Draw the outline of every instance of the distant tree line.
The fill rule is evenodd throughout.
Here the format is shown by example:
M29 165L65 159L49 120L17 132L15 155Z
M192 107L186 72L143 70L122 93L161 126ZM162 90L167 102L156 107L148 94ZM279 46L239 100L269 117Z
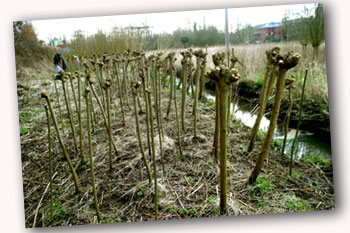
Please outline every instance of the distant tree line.
M313 54L314 58L318 58L318 49L324 40L324 27L323 4L316 4L315 7L310 9L305 7L304 11L300 15L300 13L295 14L292 13L286 14L282 21L282 31L284 40L289 41L299 41L303 48L303 56L306 52L306 47L310 44L313 48Z
M144 25L139 27L113 28L112 32L108 33L100 31L92 35L85 35L83 31L77 30L68 42L65 37L61 38L52 38L49 42L50 47L55 47L58 45L63 45L67 47L70 54L82 56L90 56L94 54L115 53L119 53L127 49L143 49L144 51L169 49L175 48L198 47L224 45L225 41L225 34L215 26L211 25L205 25L199 26L195 22L191 27L184 29L180 28L171 33L156 34L152 33L148 26ZM311 44L314 49L314 57L318 57L318 47L324 40L323 8L322 4L317 4L314 9L305 8L304 12L297 14L287 14L282 21L282 32L284 41L299 41L305 50L307 45ZM32 25L28 22L18 21L13 24L15 45L16 64L27 66L48 56L52 53L43 42L38 40ZM253 34L257 28L250 25L242 25L238 24L235 31L230 33L230 44L245 44L250 43Z
M43 41L39 41L33 27L31 23L26 21L17 21L13 23L14 40L15 54L16 65L18 68L31 66L39 61L43 60L51 55L52 51L49 46L45 46Z

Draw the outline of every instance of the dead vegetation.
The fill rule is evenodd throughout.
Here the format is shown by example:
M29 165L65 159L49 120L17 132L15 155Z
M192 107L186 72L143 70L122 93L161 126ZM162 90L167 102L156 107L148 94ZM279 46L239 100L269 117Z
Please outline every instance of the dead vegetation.
M45 110L40 95L43 88L54 94L53 79L47 73L39 78L18 80L25 91L19 98L19 111L20 117L22 164L26 227L73 225L97 223L97 219L90 184L90 171L88 165L80 163L80 155L75 150L73 138L69 132L68 115L63 111L63 120L62 135L78 175L81 186L81 193L75 193L74 184L58 143L56 134L52 133L54 137L52 141L53 187L53 222L50 222L50 196L48 192L49 183L48 170L49 166ZM259 214L334 209L334 193L331 163L325 163L309 160L295 162L294 172L293 176L288 176L289 159L280 155L280 146L272 142L267 163L256 183L252 185L247 185L247 179L257 159L259 149L247 152L251 130L236 120L228 129L227 172L227 215ZM219 168L212 156L212 150L215 121L215 105L208 103L198 103L197 129L200 140L193 140L193 122L192 109L193 99L188 95L185 110L185 129L182 133L181 143L183 152L182 157L178 150L175 112L171 111L163 121L164 138L162 142L166 175L162 175L162 170L158 168L159 209L158 220L220 216ZM113 156L114 170L109 170L109 141L101 113L96 111L97 120L92 136L92 143L95 174L95 182L97 197L103 223L145 221L154 220L154 195L152 186L149 182L136 133L133 111L125 111L125 127L121 120L122 116L119 110L117 98L113 99L111 115L112 119L111 125L112 135L118 147L118 153ZM139 114L141 139L145 144L147 140L145 114ZM156 147L157 168L161 167L161 158L159 148L158 131L156 127L154 136ZM169 94L162 93L162 115L165 115ZM260 148L263 140L258 137L256 148ZM182 94L176 90L178 103ZM60 93L60 99L63 104L63 93ZM75 124L78 125L78 118L75 114ZM148 155L148 148L145 147L145 154ZM58 102L52 102L55 107Z

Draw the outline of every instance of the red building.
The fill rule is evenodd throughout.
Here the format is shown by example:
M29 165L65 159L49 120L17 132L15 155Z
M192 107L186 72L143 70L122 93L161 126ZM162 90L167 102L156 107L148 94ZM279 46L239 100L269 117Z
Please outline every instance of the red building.
M254 28L256 28L256 30L253 34L251 40L254 43L270 42L275 41L280 41L282 38L283 37L282 32L281 23L267 23L265 24L258 25Z

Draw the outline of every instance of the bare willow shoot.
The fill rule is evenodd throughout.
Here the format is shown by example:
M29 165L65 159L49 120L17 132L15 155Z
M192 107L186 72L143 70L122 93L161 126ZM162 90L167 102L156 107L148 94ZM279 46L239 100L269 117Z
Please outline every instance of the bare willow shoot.
M45 99L49 108L51 117L54 124L54 125L59 142L65 158L68 164L70 169L73 176L76 192L80 192L80 186L77 175L74 168L70 158L68 154L64 143L61 136L57 122L55 114L52 107L50 98L46 92L42 92L41 95L41 97Z

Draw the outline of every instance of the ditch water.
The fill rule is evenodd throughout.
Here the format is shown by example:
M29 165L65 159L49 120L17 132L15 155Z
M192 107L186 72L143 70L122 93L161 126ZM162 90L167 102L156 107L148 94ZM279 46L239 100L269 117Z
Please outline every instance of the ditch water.
M312 156L320 156L326 159L332 159L331 148L330 143L321 140L315 137L313 133L307 131L299 130L298 136L295 147L294 157L299 159L303 157ZM239 119L246 126L252 128L255 122L257 115L255 111L257 106L255 104L239 99L238 104L231 104L231 113L235 119ZM287 136L287 140L285 150L285 154L290 156L293 140L297 129L289 128ZM283 144L284 137L282 124L279 124L275 130L273 139L280 141L281 145ZM264 116L261 121L259 129L265 132L267 132L270 122L270 120ZM215 101L215 93L211 90L206 89L205 94L208 99ZM180 79L176 77L176 83L177 85ZM194 85L194 90L196 88Z
M295 157L299 159L306 156L321 156L327 159L332 159L331 150L331 145L327 142L325 142L317 138L311 133L307 131L303 131L299 130L297 141L295 147ZM244 99L239 99L238 104L231 104L231 114L237 119L241 120L243 124L251 128L252 128L255 122L257 116L253 109L256 109L256 105L243 100ZM285 154L290 155L293 140L295 136L296 130L290 127L287 135L287 141L285 150ZM282 126L281 124L275 129L274 136L274 140L277 140L283 143L284 136ZM259 129L265 132L267 132L270 122L270 120L263 116ZM215 97L210 91L206 90L206 94L207 98L215 101Z

